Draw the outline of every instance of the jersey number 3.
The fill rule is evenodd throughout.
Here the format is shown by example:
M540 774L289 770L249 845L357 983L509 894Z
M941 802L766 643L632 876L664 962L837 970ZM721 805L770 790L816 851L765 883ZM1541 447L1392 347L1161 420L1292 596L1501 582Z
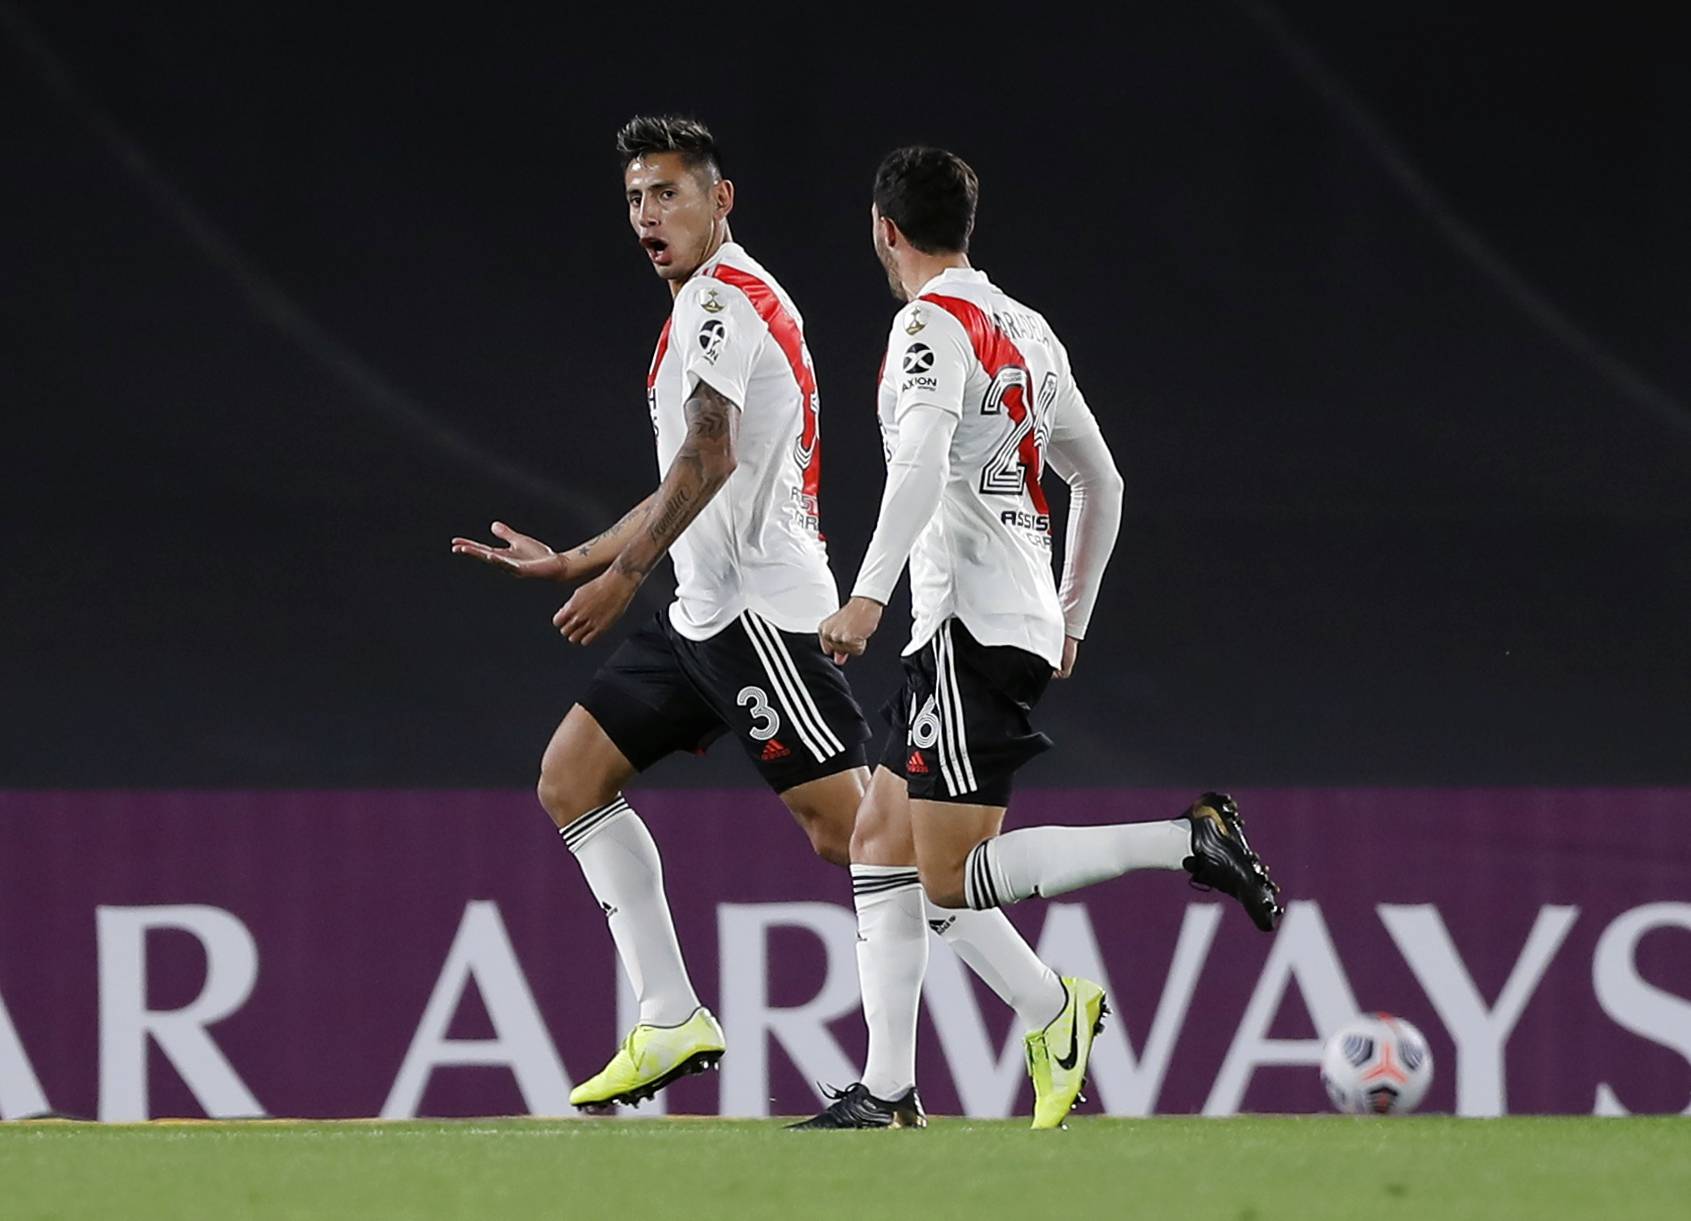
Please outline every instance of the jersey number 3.
M751 717L760 722L749 729L749 736L756 741L766 741L775 737L780 728L780 716L769 704L766 692L758 686L750 685L741 688L736 697L736 704L749 708Z
M1042 456L1048 433L1047 420L1049 408L1056 395L1057 378L1054 372L1047 372L1030 411L1029 392L1031 382L1027 370L1018 365L1005 365L995 376L982 403L981 415L1008 415L1011 426L981 471L980 489L983 494L1018 496L1041 474ZM1024 441L1032 433L1031 455L1024 451Z

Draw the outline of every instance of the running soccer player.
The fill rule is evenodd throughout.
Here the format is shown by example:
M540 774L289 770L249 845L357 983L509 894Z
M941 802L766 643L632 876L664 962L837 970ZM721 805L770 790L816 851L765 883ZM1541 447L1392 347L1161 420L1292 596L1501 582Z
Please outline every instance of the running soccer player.
M451 550L524 577L583 583L553 619L564 638L583 646L601 637L625 611L641 583L667 553L678 578L675 602L613 651L556 731L542 758L538 794L603 910L640 1007L638 1021L604 1070L571 1091L576 1106L641 1102L671 1081L715 1064L725 1050L721 1029L694 991L677 943L655 842L620 790L632 777L672 752L701 749L723 734L732 734L826 859L845 866L856 809L869 779L863 744L870 732L838 668L819 648L814 625L838 608L837 590L818 531L819 430L816 385L799 313L785 292L732 238L728 220L735 196L710 131L693 120L639 116L618 134L629 220L654 272L669 285L674 302L646 380L662 485L605 533L562 553L497 521L491 527L503 546L456 537ZM970 913L947 938L993 987L1033 953L1000 912ZM883 1125L921 1126L925 1121L914 1089L886 1111Z
M979 181L961 157L935 148L905 148L888 155L876 174L872 211L873 243L901 309L893 321L880 388L878 413L889 468L876 530L848 603L820 624L820 644L839 661L863 653L908 562L915 624L904 654L905 685L891 704L892 729L854 834L854 874L863 864L918 877L929 901L952 915L993 909L1034 895L1053 897L1137 869L1186 870L1195 884L1235 896L1259 928L1272 932L1281 916L1278 889L1245 839L1236 803L1224 794L1204 793L1178 820L1097 827L1046 826L1001 833L1016 770L1052 744L1028 719L1051 679L1072 674L1119 525L1122 482L1101 431L1074 379L1067 353L1043 317L1006 294L968 262ZM909 1065L926 936L921 905L901 896L877 913L878 962L907 962L901 974L860 968L870 1044L865 1080L842 1092L811 1127L865 1127L906 1086L902 1079L872 1079L879 1064ZM1107 1010L1101 987L1091 981L1063 978L1048 1010L1056 1015L1025 1038L1036 1097L1034 1128L1058 1127L1080 1094L1094 1034ZM1071 506L1061 588L1052 577L1051 516L1039 479L1047 462L1071 487Z

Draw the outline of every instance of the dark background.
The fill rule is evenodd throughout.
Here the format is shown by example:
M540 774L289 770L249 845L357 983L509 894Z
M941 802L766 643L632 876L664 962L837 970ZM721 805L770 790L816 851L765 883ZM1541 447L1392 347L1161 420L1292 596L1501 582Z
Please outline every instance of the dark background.
M882 483L872 388L892 304L868 246L867 189L879 155L901 142L943 143L969 158L985 184L974 259L1059 329L1129 481L1123 535L1075 682L1054 687L1041 721L1062 746L1028 776L1043 784L1631 783L1691 781L1691 344L1691 81L1683 29L1624 7L1471 11L1471 5L1204 3L931 18L912 10L562 10L541 22L488 11L0 2L0 505L7 551L0 579L0 786L417 786L526 784L548 733L608 649L572 650L548 625L563 590L519 586L448 555L447 540L501 517L562 547L599 530L656 483L642 381L668 303L626 230L610 137L634 111L692 111L716 127L740 191L734 232L800 302L823 390L824 521L842 585L856 573ZM902 606L851 677L875 706L894 676ZM750 783L733 750L658 768L658 783ZM656 579L638 615L663 604Z

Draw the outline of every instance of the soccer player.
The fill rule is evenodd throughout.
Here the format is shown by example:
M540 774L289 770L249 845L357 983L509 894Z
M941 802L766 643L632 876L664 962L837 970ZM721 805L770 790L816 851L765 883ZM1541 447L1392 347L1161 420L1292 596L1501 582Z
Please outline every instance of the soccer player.
M819 429L816 384L798 310L776 281L732 239L728 222L735 195L710 132L695 120L640 116L618 134L629 220L651 266L671 290L674 303L646 379L662 485L603 534L562 553L497 521L491 527L503 546L456 537L451 549L519 576L582 584L553 619L565 639L585 646L602 636L625 611L641 583L666 553L675 562L675 602L613 652L559 726L542 757L539 796L605 913L616 948L639 1002L639 1020L604 1070L572 1090L572 1104L638 1103L682 1075L712 1066L724 1052L721 1027L699 1001L678 948L655 842L621 791L629 779L672 752L701 749L721 735L732 734L826 859L845 866L856 809L869 779L863 744L870 732L836 665L819 648L814 626L838 607L837 591L818 530ZM946 936L994 986L1032 953L999 912L972 913ZM920 1126L925 1120L913 1089L882 1117L888 1125Z
M853 837L854 867L916 874L928 899L951 915L993 909L1034 895L1055 896L1138 869L1186 870L1194 883L1236 897L1259 928L1271 932L1282 913L1275 884L1246 842L1236 804L1223 794L1206 793L1176 820L1097 827L1040 826L1001 833L1016 770L1052 744L1028 719L1052 678L1071 675L1119 525L1122 481L1062 345L1041 315L1006 294L968 262L979 185L972 169L952 152L918 146L890 153L876 173L872 211L873 245L902 308L893 321L880 388L879 415L888 470L878 524L849 601L820 625L820 644L839 661L863 653L906 563L910 568L914 626L904 654L905 684L892 703L893 726ZM870 1047L864 1080L840 1094L812 1126L849 1128L889 1108L905 1081L872 1076L890 1063L913 1076L913 1030L927 935L919 902L886 902L874 925L880 953L859 959ZM1098 984L1064 977L1047 1003L1056 1015L1028 1034L1025 1044L1036 1096L1034 1128L1058 1127L1079 1095L1094 1034L1107 1010ZM1053 580L1050 512L1039 480L1047 462L1072 488L1062 587Z

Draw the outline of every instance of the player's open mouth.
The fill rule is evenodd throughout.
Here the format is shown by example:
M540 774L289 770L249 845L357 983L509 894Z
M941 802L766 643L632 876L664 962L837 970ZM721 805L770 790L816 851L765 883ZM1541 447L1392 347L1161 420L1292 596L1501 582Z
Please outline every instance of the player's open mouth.
M654 264L665 265L670 261L668 254L668 243L662 239L656 238L642 238L641 244Z

